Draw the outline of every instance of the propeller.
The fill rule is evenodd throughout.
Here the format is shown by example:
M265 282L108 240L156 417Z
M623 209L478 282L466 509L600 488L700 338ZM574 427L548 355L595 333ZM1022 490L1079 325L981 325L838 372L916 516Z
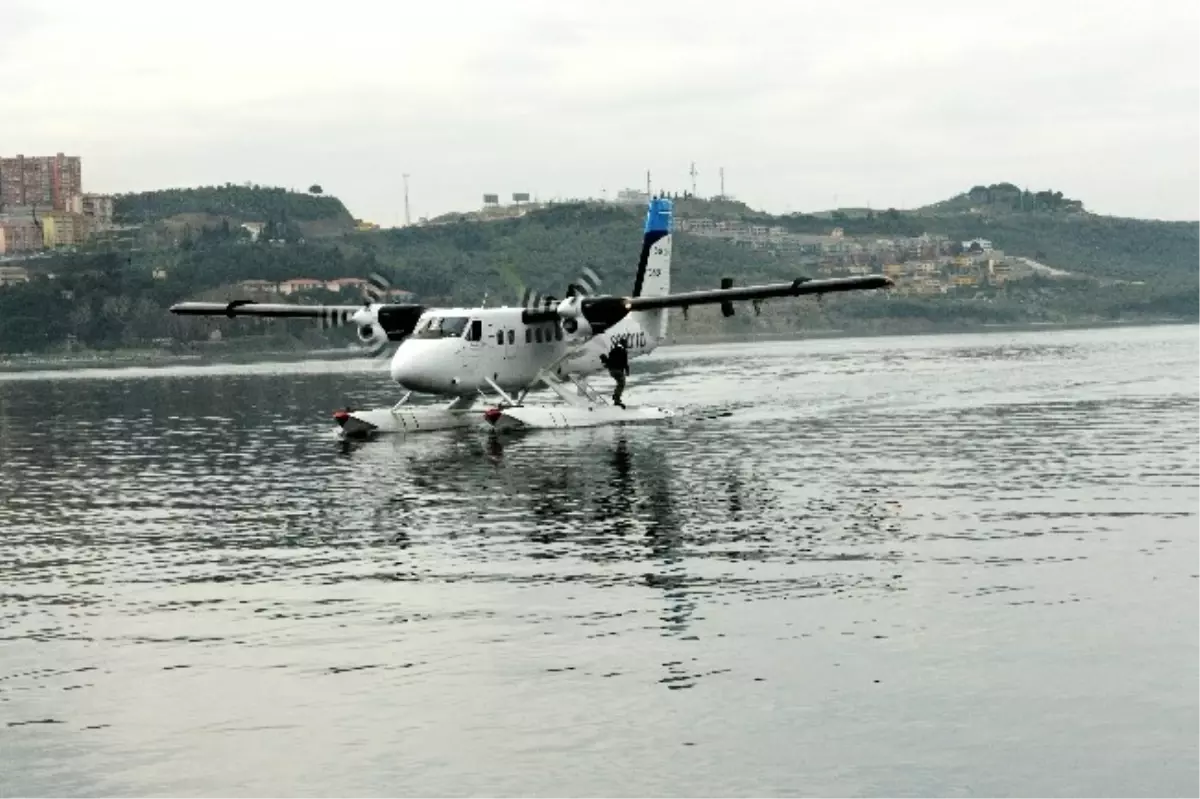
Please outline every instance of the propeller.
M510 267L506 267L505 271L510 283L514 284L518 291L521 307L527 311L552 310L557 307L559 299L550 295L542 295L537 290L524 286ZM575 281L568 283L566 291L566 297L584 297L598 294L602 281L598 274L589 267L584 267Z
M322 329L338 328L351 323L358 324L358 338L363 346L363 354L373 359L384 353L390 342L387 332L379 323L376 312L372 311L372 305L381 304L387 297L392 284L385 276L377 272L372 272L367 277L361 291L363 302L362 308L356 311L333 307L325 308L319 319L319 324Z

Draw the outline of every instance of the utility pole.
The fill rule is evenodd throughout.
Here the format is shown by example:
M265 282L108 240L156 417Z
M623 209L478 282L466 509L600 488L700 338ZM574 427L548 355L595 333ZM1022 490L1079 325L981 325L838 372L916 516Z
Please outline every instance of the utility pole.
M725 197L724 170L724 167L719 167L720 191L720 198L723 200Z
M652 195L651 182L651 175L650 170L646 170L646 185L648 199Z
M411 222L409 202L408 183L409 173L403 174L404 190L404 212L405 226L410 226Z

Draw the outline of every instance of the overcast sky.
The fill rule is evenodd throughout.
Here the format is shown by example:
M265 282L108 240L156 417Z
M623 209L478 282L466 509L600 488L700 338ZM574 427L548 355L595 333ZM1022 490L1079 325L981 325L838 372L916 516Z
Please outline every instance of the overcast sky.
M216 0L184 5L153 0L0 0L0 154L81 154L85 190L111 192L244 181L301 188L315 182L343 199L355 215L389 226L402 220L402 173L409 171L412 218L479 206L483 192L527 191L541 198L591 196L644 185L648 168L656 188L687 189L689 162L696 162L700 194L716 193L718 168L724 166L728 193L772 212L821 210L837 205L913 207L946 198L977 183L1004 182L1063 191L1097 213L1170 219L1200 219L1200 17L1196 0L1140 2L909 0L902 2L649 2L508 0L336 2Z

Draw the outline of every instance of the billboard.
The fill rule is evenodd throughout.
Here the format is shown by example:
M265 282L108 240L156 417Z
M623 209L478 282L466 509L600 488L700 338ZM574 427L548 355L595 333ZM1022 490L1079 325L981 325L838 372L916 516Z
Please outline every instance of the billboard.
M499 201L499 194L483 194L483 203L486 205L497 205Z
M529 201L530 197L529 193L512 193L512 199L514 203L527 202Z

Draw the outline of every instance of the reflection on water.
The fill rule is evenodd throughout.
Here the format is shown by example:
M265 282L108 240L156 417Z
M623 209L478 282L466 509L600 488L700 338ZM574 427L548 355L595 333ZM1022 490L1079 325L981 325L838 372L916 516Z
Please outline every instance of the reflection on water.
M493 435L481 429L345 444L332 437L331 408L389 403L390 387L372 364L168 369L133 375L0 375L0 742L8 793L824 794L885 793L1196 794L1197 788L1197 330L1188 328L747 344L667 349L636 369L629 398L694 410L670 425Z

